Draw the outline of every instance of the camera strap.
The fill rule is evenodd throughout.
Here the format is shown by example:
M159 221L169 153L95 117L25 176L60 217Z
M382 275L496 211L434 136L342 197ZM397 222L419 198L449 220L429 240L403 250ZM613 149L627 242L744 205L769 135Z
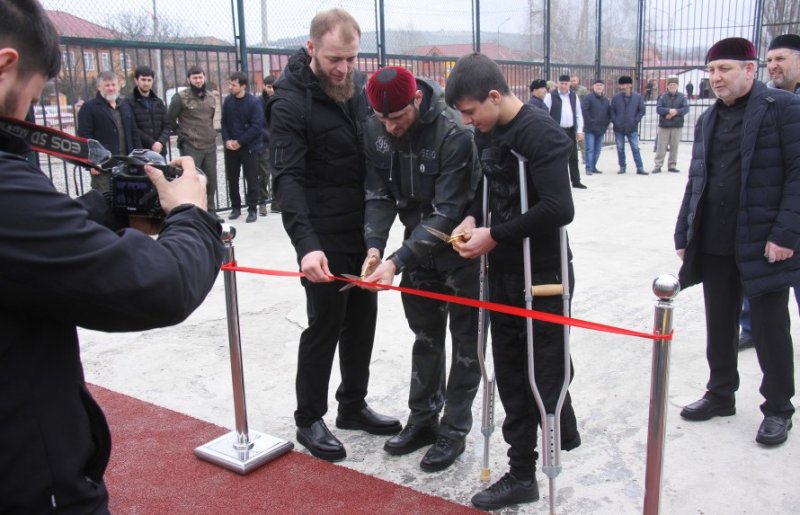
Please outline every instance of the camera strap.
M77 165L92 168L101 168L112 157L111 153L96 140L80 137L48 127L38 125L25 121L0 116L0 132L23 140L35 151L51 155Z

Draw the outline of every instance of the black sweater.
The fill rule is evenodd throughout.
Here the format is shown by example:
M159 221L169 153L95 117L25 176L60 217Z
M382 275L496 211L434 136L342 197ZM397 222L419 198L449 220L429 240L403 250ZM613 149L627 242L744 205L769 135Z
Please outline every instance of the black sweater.
M490 266L503 266L506 271L521 272L523 260L521 240L528 235L531 239L532 265L535 270L559 268L559 228L570 223L575 215L568 171L568 162L572 144L565 133L546 111L525 103L515 118L506 125L498 125L492 132L477 134L476 139L484 173L484 181L488 176L490 191L491 236L499 244L489 255ZM528 211L521 216L519 189L519 162L511 151L514 150L527 158ZM482 219L480 194L469 211L479 223Z

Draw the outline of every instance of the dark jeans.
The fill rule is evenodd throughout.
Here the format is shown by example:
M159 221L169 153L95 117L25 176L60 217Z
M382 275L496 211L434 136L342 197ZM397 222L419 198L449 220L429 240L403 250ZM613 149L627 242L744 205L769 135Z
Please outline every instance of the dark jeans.
M596 170L596 164L600 156L603 145L603 141L604 133L595 133L585 132L585 154L584 156L586 171L592 171Z
M738 333L742 302L742 289L741 280L734 256L720 256L700 254L706 312L707 338L707 357L710 371L706 394L720 400L733 402L739 385L738 364ZM752 333L759 362L763 375L760 391L766 400L760 407L764 414L790 418L795 410L790 400L794 393L794 373L792 340L789 332L790 322L788 309L789 289L779 291L750 298Z
M447 304L440 301L403 293L402 298L404 310L409 326L415 336L412 357L412 369L409 396L409 407L411 411L408 422L417 425L431 425L444 407L438 434L462 441L470 431L472 424L472 406L481 378L477 355L478 309L456 304ZM441 272L433 268L414 267L406 270L402 275L401 286L478 299L478 283L479 261L474 260L465 266L452 270ZM452 348L449 377L446 373L447 357L445 347L448 314Z
M241 209L242 203L239 185L240 171L242 171L245 179L246 204L249 211L255 211L258 201L258 191L259 153L252 153L243 148L235 151L225 149L224 153L225 169L232 209Z
M503 425L504 440L509 444L508 456L511 472L518 478L533 478L537 458L538 426L542 420L530 387L528 369L526 319L519 317L492 312L490 325L494 363L498 389L506 415ZM534 368L537 385L548 413L554 412L564 378L564 335L563 326L534 320L533 326L534 340ZM491 301L521 307L525 307L524 294L525 282L522 274L501 272L490 266L489 271L489 290ZM561 412L561 428L562 442L574 440L577 435L577 423L569 394L567 394ZM563 301L561 296L547 297L534 297L532 309L557 314L563 314ZM533 272L533 284L561 283L559 270ZM570 292L574 289L573 271L570 264Z
M624 170L626 168L625 139L627 138L631 148L635 165L637 170L642 170L644 169L639 147L639 134L635 131L626 133L615 131L615 142L617 151L619 167Z
M310 283L303 278L302 282L306 293L308 326L301 334L298 352L298 365L296 381L297 409L294 414L297 427L307 427L327 413L328 388L334 355L338 343L341 383L336 392L336 398L339 404L339 412L352 413L364 407L369 378L369 371L377 314L377 295L356 287L340 293L341 284L337 282L321 283ZM355 254L326 253L331 272L336 276L346 273L358 275L365 256L361 253Z
M181 156L189 156L193 158L196 167L203 171L207 178L207 207L208 211L212 211L216 210L217 172L217 151L216 147L208 149L197 149L191 145L184 141L179 148Z

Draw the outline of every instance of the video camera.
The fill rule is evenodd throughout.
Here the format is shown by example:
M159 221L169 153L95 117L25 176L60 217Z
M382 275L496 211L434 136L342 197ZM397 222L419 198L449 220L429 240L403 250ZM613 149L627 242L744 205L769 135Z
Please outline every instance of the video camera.
M150 181L144 170L144 165L150 165L162 170L167 180L173 180L182 174L182 170L167 164L163 156L155 151L143 149L135 149L126 157L116 157L111 160L116 162L112 167L102 169L111 173L111 205L114 211L119 214L133 216L140 216L155 219L161 219L165 217L155 188Z
M117 214L145 217L155 219L163 219L165 215L161 207L156 190L144 171L144 166L149 165L162 170L167 180L173 180L183 174L181 169L168 165L162 155L154 151L143 149L135 149L127 156L114 156L96 140L83 138L48 127L36 125L25 121L0 116L0 132L17 137L25 141L33 150L57 157L82 167L95 169L111 174L111 189L110 196L111 206ZM198 174L204 174L201 170L197 169Z

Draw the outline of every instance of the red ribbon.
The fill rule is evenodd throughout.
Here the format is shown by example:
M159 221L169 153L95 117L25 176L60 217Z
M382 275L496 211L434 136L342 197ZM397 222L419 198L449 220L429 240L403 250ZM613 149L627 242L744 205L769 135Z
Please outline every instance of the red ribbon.
M656 340L672 340L673 332L667 335L641 332L554 314L491 302L415 289L391 285L379 285L345 277L329 276L334 280L370 287L396 291L404 293L423 297L492 311L552 323L577 327L603 332ZM278 270L241 267L234 262L223 264L221 271L236 271L263 275L304 278L304 273Z

